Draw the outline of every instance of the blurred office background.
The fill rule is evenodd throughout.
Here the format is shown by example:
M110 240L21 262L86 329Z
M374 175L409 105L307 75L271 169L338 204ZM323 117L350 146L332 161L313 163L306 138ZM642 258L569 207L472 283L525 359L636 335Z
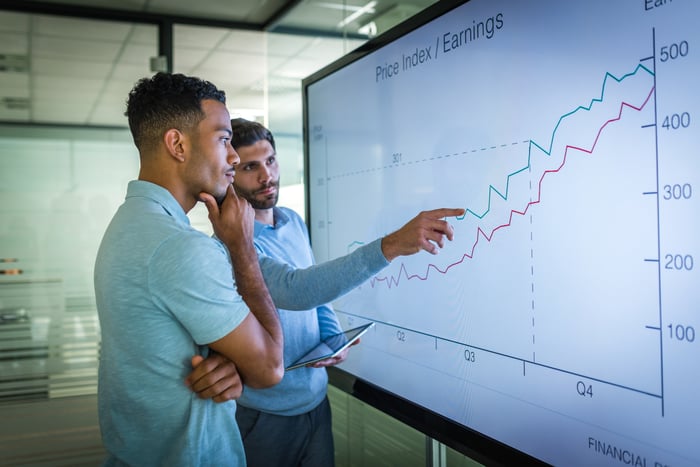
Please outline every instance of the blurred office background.
M281 203L304 214L301 79L432 4L435 0L196 0L14 0L0 3L0 465L60 466L98 465L103 455L96 415L96 383L100 336L92 282L94 257L106 225L123 199L127 182L137 177L139 161L123 115L127 94L137 80L158 70L189 74L207 79L226 91L230 114L264 122L275 134L282 171ZM338 466L376 466L473 465L472 461L335 388L331 388ZM211 232L203 206L189 214L195 228Z

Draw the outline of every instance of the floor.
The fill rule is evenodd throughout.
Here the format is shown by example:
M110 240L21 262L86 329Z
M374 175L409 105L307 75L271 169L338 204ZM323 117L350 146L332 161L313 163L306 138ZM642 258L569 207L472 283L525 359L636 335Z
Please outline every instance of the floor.
M0 467L95 467L100 465L104 457L98 424L96 394L68 397L0 402ZM329 392L333 412L334 434L336 445L336 464L340 467L359 465L364 466L426 466L425 436L331 386ZM454 467L473 467L479 464L447 448L447 465Z
M0 466L27 467L65 467L99 466L104 456L99 433L95 395L0 403Z

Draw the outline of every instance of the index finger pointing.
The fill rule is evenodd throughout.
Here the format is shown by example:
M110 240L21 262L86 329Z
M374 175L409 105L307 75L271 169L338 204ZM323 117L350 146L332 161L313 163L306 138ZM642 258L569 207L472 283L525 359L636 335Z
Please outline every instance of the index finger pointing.
M438 218L451 217L456 217L464 215L466 211L462 208L439 208L425 212L428 214L432 217Z

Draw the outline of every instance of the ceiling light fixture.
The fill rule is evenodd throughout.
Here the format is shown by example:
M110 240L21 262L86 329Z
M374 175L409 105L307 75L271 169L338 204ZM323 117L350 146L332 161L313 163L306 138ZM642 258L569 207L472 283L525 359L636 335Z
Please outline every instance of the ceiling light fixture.
M364 14L371 14L376 13L374 9L377 4L377 1L371 1L363 6L357 9L340 22L338 23L337 27L342 28Z

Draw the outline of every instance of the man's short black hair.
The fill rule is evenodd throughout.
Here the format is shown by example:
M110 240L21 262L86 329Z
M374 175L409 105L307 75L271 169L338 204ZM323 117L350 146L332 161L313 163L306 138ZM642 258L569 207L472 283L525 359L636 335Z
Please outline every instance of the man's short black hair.
M211 82L181 74L172 74L160 72L151 77L139 80L129 94L127 101L126 115L135 145L140 150L154 147L162 137L167 130L174 128L184 131L194 128L205 116L201 104L203 100L211 99L226 104L225 92L218 89Z

